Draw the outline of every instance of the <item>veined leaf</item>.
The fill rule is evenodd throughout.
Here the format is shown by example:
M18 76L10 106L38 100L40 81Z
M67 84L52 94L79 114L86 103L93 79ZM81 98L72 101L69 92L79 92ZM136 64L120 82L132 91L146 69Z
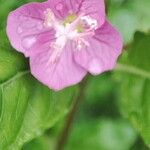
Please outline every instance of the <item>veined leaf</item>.
M75 87L67 89L60 92L54 92L50 90L31 77L31 75L27 73L1 86L0 110L0 149L5 149L16 150L20 148L24 143L40 135L47 129L53 126L55 122L65 114L68 110L69 105L69 101L72 97L75 91Z
M147 145L150 147L150 35L142 34L144 33L137 32L135 35L135 39L131 47L127 52L127 55L122 58L121 63L118 67L118 70L122 71L122 73L120 72L117 74L116 72L116 76L118 76L120 80L121 86L121 93L120 95L122 110L125 116L129 118L137 130L139 131Z
M5 45L5 47L2 46L0 49L0 105L0 149L7 150L17 150L21 148L24 143L40 135L47 129L53 126L56 122L58 120L62 117L68 112L70 101L76 93L77 87L71 87L67 89L63 90L59 92L55 92L44 86L31 76L28 70L28 66L27 61L23 56L16 52L8 46Z

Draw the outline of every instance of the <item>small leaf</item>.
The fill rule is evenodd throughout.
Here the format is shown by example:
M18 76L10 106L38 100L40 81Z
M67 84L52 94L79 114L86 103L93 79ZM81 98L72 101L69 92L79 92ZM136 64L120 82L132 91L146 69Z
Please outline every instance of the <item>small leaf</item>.
M147 35L139 32L138 31L135 35L135 39L131 47L127 52L127 56L124 56L121 61L120 65L119 63L118 70L123 71L118 73L118 75L116 72L116 76L118 76L120 80L121 86L121 92L120 96L122 109L124 115L130 119L134 126L140 133L148 146L150 147L150 95L150 45L150 34Z

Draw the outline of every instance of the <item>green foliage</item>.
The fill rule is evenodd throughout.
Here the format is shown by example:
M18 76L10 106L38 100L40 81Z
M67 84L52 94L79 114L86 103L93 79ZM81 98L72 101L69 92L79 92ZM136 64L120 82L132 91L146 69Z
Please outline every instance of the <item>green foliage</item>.
M27 60L25 60L24 56L16 52L11 48L10 48L8 44L2 44L4 45L0 45L0 83L1 83L7 80L17 73L18 72L27 70L28 66Z
M52 139L50 142L50 139L46 136L42 136L34 140L29 143L26 144L23 148L23 150L52 150L52 142L51 144Z
M110 75L110 73L108 73L98 76L90 76L90 77L86 90L87 88L86 92L85 97L90 104L100 102L98 103L102 103L105 99L104 97L109 93L109 95L108 96L116 90L116 87L113 80Z
M122 63L118 69L119 69L124 72L119 74L118 79L120 79L121 85L121 91L120 95L122 110L125 115L130 119L134 126L141 134L148 146L150 147L150 100L149 96L150 88L150 40L150 34L146 35L138 32L135 34L135 38L133 43L131 47L127 52L126 56L123 57L121 63Z
M67 111L69 106L69 102L73 95L76 89L75 87L69 88L57 93L50 90L42 85L37 81L27 72L19 73L7 81L1 84L0 111L0 149L6 149L17 150L26 142L37 136L41 135L45 130L54 125L56 121L64 115Z
M123 34L125 42L132 42L134 33L138 30L142 31L147 32L150 30L150 10L149 12L150 5L150 1L148 0L109 0L109 9L108 14L109 18L120 31Z
M95 77L90 77L86 88L84 100L85 102L81 105L76 118L74 127L68 143L65 148L65 150L118 150L148 150L137 135L136 131L132 128L128 122L121 117L118 109L120 109L123 115L129 119L135 128L140 133L146 144L150 147L150 100L149 96L150 86L150 34L146 34L138 32L136 33L133 42L133 34L138 30L147 33L150 31L150 0L108 0L108 14L109 18L120 31L123 35L126 43L131 43L121 58L115 73L114 78L112 78L112 73L108 73ZM20 150L23 145L23 150L53 150L57 142L57 139L63 126L64 121L63 117L69 110L72 97L78 93L78 86L72 87L59 92L54 92L43 85L33 78L29 71L28 60L21 54L12 49L7 38L5 31L7 16L11 10L13 10L25 3L36 1L45 1L43 0L0 0L1 5L0 6L0 150ZM57 126L53 126L61 117L63 120ZM45 131L53 127L49 132ZM118 98L119 105L118 106L117 99ZM118 79L118 84L115 80ZM43 135L44 131L47 133Z
M131 127L128 123L122 120L112 120L108 119L103 120L101 117L101 121L89 121L88 124L85 122L81 122L80 125L76 124L73 131L72 132L71 137L66 148L66 150L129 150L134 142L136 137L136 136Z

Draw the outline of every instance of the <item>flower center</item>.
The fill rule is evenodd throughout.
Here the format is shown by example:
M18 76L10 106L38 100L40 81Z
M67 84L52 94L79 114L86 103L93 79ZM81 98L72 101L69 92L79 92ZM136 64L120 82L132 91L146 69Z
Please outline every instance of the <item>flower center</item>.
M50 62L55 62L60 56L65 46L68 41L72 41L74 44L72 45L75 45L74 49L77 50L81 50L81 49L86 47L90 45L89 44L85 39L86 36L93 36L98 26L98 25L97 21L89 16L86 16L82 14L78 16L77 16L73 14L69 15L63 22L56 19L53 12L49 9L48 8L45 12L45 17L44 26L48 28L54 28L56 32L55 37L56 37L56 41L51 44L52 51L53 51L50 57Z

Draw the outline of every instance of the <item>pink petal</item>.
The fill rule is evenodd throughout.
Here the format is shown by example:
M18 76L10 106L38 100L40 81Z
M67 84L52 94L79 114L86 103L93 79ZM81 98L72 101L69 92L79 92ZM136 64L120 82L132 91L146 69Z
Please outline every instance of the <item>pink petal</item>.
M48 4L49 3L29 3L17 9L9 14L7 24L7 34L13 47L19 51L23 53L27 56L30 56L30 53L37 53L39 49L38 50L38 46L42 47L43 45L43 50L48 48L48 43L50 46L50 42L53 38L54 40L54 30L52 30L44 28L43 24L44 20L44 11L49 7Z
M69 0L48 0L49 4L49 6L57 18L63 20L66 18L69 13L69 8L67 4Z
M30 59L31 73L40 81L46 85L50 88L56 90L60 90L71 85L77 84L77 83L81 81L86 74L86 71L73 61L73 53L71 50L71 43L69 42L66 46L58 60L55 62L49 62L49 57L50 59L51 54L47 52L44 52L39 55L32 57L30 57Z
M102 72L110 70L114 68L118 57L121 53L122 47L123 44L122 39L119 33L106 21L104 25L96 31L96 35L93 37L88 37L87 39L90 44L90 46L85 49L79 50L81 51L76 51L74 55L75 59L76 62L90 72L91 74L96 75L102 73Z
M71 14L76 14L78 15L82 13L82 14L91 16L92 17L98 21L99 26L100 26L104 23L105 19L105 7L104 0L48 0L51 6L51 8L53 8L54 13L55 11L56 16L64 18L65 17L70 13Z

